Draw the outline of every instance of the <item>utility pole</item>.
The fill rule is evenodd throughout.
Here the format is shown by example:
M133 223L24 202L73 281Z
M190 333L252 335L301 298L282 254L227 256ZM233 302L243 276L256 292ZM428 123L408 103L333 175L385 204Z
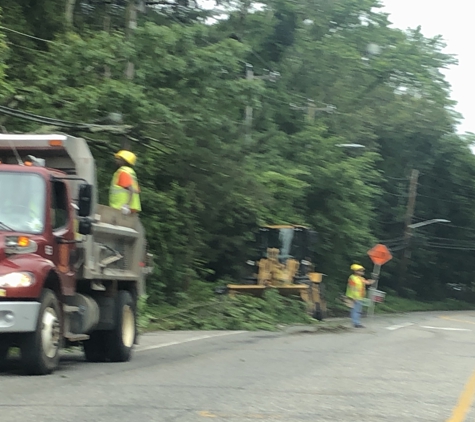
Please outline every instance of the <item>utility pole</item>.
M252 81L256 79L267 80L271 82L276 82L280 76L279 72L270 71L266 69L263 71L268 73L262 76L256 76L255 77L252 64L246 63L246 80ZM246 137L247 141L251 141L251 137L253 117L253 110L252 106L248 105L246 106L245 115Z
M106 0L104 4L104 15L103 26L103 30L108 34L110 33L111 25L111 0ZM105 64L104 71L104 76L107 80L111 78L111 70L109 66Z
M404 247L401 262L400 270L399 287L401 288L405 286L406 282L405 278L406 278L408 262L411 254L410 251L410 242L412 235L412 229L409 227L412 222L414 214L417 192L417 186L419 174L418 170L412 169L411 176L409 188L409 194L407 208L406 213L404 235Z
M253 110L252 106L248 105L247 104L245 111L245 117L246 135L246 139L249 143L251 140L252 124L253 114ZM247 63L246 64L246 80L252 81L254 78L253 66L251 64Z
M74 10L76 2L76 0L68 0L66 1L65 12L65 21L68 29L71 30L73 29L74 21Z
M109 34L110 33L111 25L111 0L106 0L104 3L104 15L103 26L103 30Z
M313 99L308 99L307 114L308 112L308 122L311 124L313 124L315 120L316 109L315 102Z
M126 11L126 31L127 39L131 39L133 35L133 31L137 28L137 9L136 0L129 0ZM127 79L132 80L134 77L135 71L134 64L130 60L127 64L125 73Z
M288 105L292 108L290 109L306 111L307 113L307 123L312 124L315 122L316 112L325 112L329 114L334 113L336 109L336 107L332 105L328 104L323 108L316 108L315 100L308 98L306 106L298 106L292 103Z

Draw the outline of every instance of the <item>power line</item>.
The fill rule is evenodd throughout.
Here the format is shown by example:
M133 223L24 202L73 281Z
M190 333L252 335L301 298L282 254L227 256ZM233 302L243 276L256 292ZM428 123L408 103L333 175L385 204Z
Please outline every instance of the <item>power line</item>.
M455 201L455 199L449 200L451 199L443 199L436 197L420 194L418 195L421 197L425 197L423 198L431 199L442 202L454 203ZM457 200L464 199L471 200L475 200L475 197L470 197L462 195L456 195L458 196Z
M471 238L466 239L454 238L441 237L433 236L419 236L422 237L426 240L435 240L435 242L440 242L438 243L447 242L458 242L459 244L466 243L475 244L475 238L469 239ZM451 244L449 243L443 243L446 244Z
M449 227L458 228L467 231L474 231L475 233L475 228L473 228L465 226L461 226L450 223L447 223L443 225ZM413 218L417 221L423 221L427 220L427 218L415 217Z
M107 125L102 125L83 123L77 123L59 119L51 118L27 112L14 109L4 106L0 106L0 112L9 116L25 120L29 120L48 125L52 125L60 127L79 130L102 131L108 131L122 134L131 129L131 126Z
M402 198L406 198L408 197L407 193L404 192L404 193L397 194L389 192L384 192L382 196L384 197L384 195L389 195Z
M255 56L269 71L273 72L272 67L261 56L251 48L250 50L251 54ZM175 16L164 13L167 16L180 25L186 28L188 26L182 22L178 19ZM210 46L211 46L215 45L203 37L201 37L202 40ZM243 60L239 59L237 60L241 62L241 63L246 64L248 63Z
M395 177L388 176L384 176L385 179L387 179L399 181L406 181L406 182L410 180L406 177L399 178Z
M272 71L271 66L267 65L269 64L265 62L265 61L258 53L251 49L251 53L260 60L263 65L271 71Z
M5 106L0 106L0 112L9 115L13 117L23 118L42 123L49 124L54 124L60 126L73 126L88 125L84 123L78 123L52 118L47 117L15 109Z
M19 35L33 39L49 43L55 44L55 42L51 40L48 40L41 38L17 31L13 29L0 25L0 29L2 29Z
M461 229L475 232L475 228L473 228L461 226L456 225L452 224L448 223L450 224L446 224L446 226L457 228Z
M174 16L166 13L162 13L167 17L170 18L174 21L181 26L185 28L187 28L189 27ZM201 40L205 42L208 46L213 46L217 45L204 38L205 37L200 37ZM243 64L247 64L247 62L243 60L238 58L238 61Z
M29 47L23 46L13 43L9 41L6 41L7 45L9 45L14 46L14 47L23 49L34 52L38 54L46 54L46 52L37 50Z
M49 40L44 39L27 34L5 27L0 25L0 29L4 29L20 35L41 41L56 44L56 42ZM251 49L251 53L258 58L261 63L272 72L272 68L258 53ZM179 20L173 15L165 14L168 18L170 18L177 23L183 27L187 27L184 23ZM6 42L16 47L22 48L36 52L38 51L27 47L21 46L10 42ZM267 98L285 105L290 106L287 102L269 97L263 96ZM291 92L287 92L287 94L307 100L309 100L305 97ZM214 46L214 44L203 37L200 38L209 46ZM246 64L247 62L241 59L238 59L239 63ZM324 104L323 102L320 103Z
M466 198L473 199L475 200L475 196L464 194L452 193L455 195ZM436 190L435 188L424 185L418 185L425 189L429 189L434 191ZM468 186L464 186L456 183L451 183L451 185L462 187L466 188ZM434 199L438 199L437 198L430 196L426 196L426 197ZM439 190L438 192L440 192Z
M475 251L475 246L471 247L447 246L444 245L430 244L425 245L432 248L441 249L451 250L464 251Z
M387 243L397 241L404 239L404 236L399 236L399 237L383 240L378 240L382 243ZM397 222L402 224L404 222Z
M406 244L404 243L398 246L397 245L394 247L388 246L388 249L392 252L397 252L406 248Z

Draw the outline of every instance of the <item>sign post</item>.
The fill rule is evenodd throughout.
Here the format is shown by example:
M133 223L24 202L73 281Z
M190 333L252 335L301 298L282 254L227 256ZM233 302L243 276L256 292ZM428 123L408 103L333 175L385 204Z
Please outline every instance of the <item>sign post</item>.
M370 287L369 292L370 299L370 303L368 308L367 315L372 317L374 316L375 304L376 301L381 301L384 297L384 293L379 291L378 290L378 285L381 266L388 262L388 261L392 259L392 255L389 250L384 244L378 244L374 247L368 251L368 255L372 261L374 265L372 275L372 279L375 280L374 287Z

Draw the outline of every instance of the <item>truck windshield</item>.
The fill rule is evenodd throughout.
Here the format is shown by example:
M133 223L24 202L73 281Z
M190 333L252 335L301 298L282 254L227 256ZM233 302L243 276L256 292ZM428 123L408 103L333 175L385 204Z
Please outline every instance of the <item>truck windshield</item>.
M45 219L45 182L39 175L26 173L8 172L0 172L0 231L13 231L32 234L38 234L43 232Z

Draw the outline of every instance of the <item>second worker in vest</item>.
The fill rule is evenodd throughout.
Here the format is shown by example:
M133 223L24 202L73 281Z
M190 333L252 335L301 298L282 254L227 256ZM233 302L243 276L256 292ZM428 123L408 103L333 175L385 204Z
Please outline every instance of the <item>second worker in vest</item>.
M137 158L133 152L122 150L115 154L117 169L113 176L110 188L109 205L113 208L121 210L124 215L141 211L140 195L140 190L137 179L136 173L132 167L135 166Z
M353 325L357 328L364 328L360 321L363 305L363 301L366 296L366 286L374 284L374 280L368 280L364 278L364 267L358 264L354 264L350 267L353 273L349 278L347 287L346 296L353 300L353 305L350 314L352 321Z

